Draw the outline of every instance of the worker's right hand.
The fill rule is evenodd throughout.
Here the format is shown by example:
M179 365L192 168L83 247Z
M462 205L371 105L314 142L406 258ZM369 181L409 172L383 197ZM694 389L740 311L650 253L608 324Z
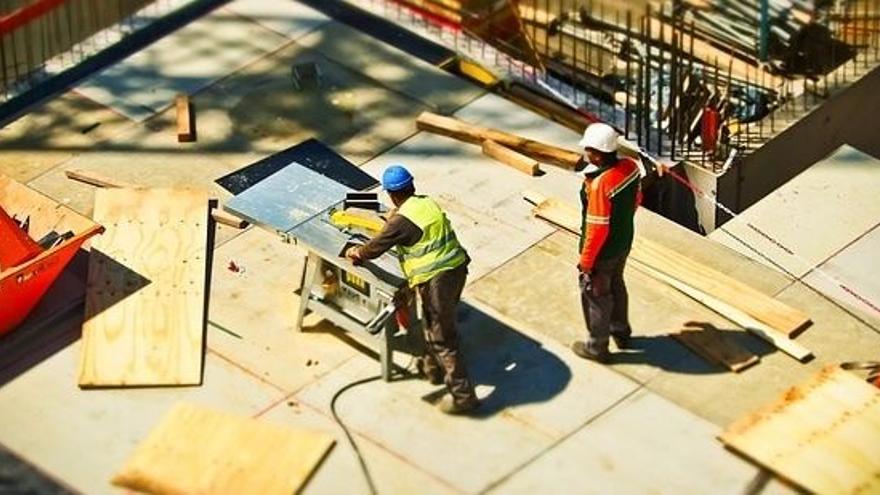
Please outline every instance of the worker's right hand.
M356 265L361 263L362 259L360 255L359 250L357 246L352 246L347 249L345 253L346 258Z

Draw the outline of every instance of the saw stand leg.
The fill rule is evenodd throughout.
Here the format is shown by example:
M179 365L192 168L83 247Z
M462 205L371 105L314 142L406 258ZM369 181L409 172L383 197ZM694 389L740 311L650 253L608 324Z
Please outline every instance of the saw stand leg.
M382 379L387 382L391 381L393 366L393 355L392 340L397 330L397 325L394 317L390 317L384 325L379 340L379 349Z
M306 313L312 290L318 278L320 265L321 261L320 257L316 254L309 252L303 272L300 294L300 304L295 327L298 331L302 331L302 325L304 317Z

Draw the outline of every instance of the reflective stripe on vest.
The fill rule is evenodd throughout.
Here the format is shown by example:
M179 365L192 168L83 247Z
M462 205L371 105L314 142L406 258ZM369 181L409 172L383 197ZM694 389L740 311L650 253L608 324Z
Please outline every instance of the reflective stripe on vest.
M456 268L467 260L467 253L460 244L446 216L432 199L422 196L412 196L399 208L398 212L412 222L422 230L422 237L412 246L398 246L402 267L410 286L416 286L429 280L441 272Z

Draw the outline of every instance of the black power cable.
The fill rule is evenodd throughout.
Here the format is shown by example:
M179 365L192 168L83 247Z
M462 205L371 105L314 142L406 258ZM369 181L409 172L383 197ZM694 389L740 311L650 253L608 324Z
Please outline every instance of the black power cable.
M371 494L375 495L378 493L371 475L367 466L364 458L357 444L347 427L336 412L336 402L343 393L355 387L381 379L381 375L377 375L350 383L338 390L331 399L330 407L333 418L341 428L345 434L349 443L357 456L360 466L368 485Z

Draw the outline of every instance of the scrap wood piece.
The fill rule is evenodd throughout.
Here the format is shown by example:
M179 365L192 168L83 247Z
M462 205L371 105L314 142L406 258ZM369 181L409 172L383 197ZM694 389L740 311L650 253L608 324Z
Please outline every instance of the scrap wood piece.
M805 382L789 389L776 401L734 422L719 438L724 444L812 493L880 493L880 390L835 365L830 365Z
M277 425L261 420L224 413L189 404L177 404L137 448L120 471L111 479L114 485L142 492L158 494L200 493L223 494L298 494L335 442L331 436L321 432Z
M78 383L82 387L119 386L194 385L201 384L207 275L209 200L206 192L186 189L100 189L95 196L94 219L106 226L105 234L93 242L90 256Z
M814 356L811 351L790 338L786 335L756 320L737 308L726 302L714 297L647 264L638 259L634 259L634 266L656 279L664 282L712 310L774 346L800 362L806 362Z
M194 142L196 138L194 126L194 117L192 111L192 106L188 95L184 94L178 94L175 99L177 124L177 138L178 142Z
M429 112L423 112L417 119L417 129L426 131L450 137L473 144L482 145L483 141L490 140L543 163L548 163L573 171L581 156L580 153L494 129L472 125L457 119Z
M810 318L802 312L731 277L680 254L657 243L638 238L633 243L631 257L656 270L697 290L703 294L724 303L726 313L731 312L726 308L732 308L737 315L738 320L731 320L750 329L773 334L773 341L778 340L776 334L781 333L786 340L811 323ZM546 198L538 193L526 192L523 198L536 205L533 214L576 234L580 233L581 214L577 209L555 198ZM800 350L795 351L802 359L806 356Z
M759 357L741 346L726 332L719 330L708 324L699 324L700 328L694 328L689 323L687 328L671 334L672 337L709 362L721 365L734 372L740 372L760 361Z
M537 161L515 151L490 140L487 140L482 142L482 153L487 156L524 173L531 176L537 176L540 172L540 167Z
M70 169L65 171L66 176L70 179L103 188L119 188L142 189L147 186L127 182L105 176L96 172L82 169ZM248 226L248 222L226 211L219 208L212 208L211 213L212 218L217 222L238 229L242 229Z

